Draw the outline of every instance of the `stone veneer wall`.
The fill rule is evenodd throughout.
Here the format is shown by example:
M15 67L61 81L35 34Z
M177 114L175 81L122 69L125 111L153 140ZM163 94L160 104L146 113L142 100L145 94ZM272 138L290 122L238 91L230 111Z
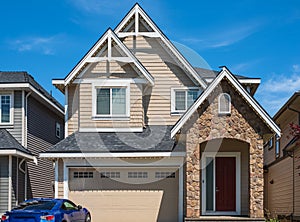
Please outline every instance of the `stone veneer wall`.
M249 191L250 201L249 211L252 218L264 218L263 203L263 142L262 135L270 132L266 125L247 103L243 98L226 80L222 80L221 84L215 89L204 103L198 109L198 113L194 114L182 130L182 134L186 134L186 149L187 153L186 162L186 186L185 213L187 218L198 218L201 214L201 180L200 157L200 145L202 142L214 139L229 138L247 142L249 145L249 159L250 166ZM231 97L231 115L218 115L218 96L223 92L228 93Z

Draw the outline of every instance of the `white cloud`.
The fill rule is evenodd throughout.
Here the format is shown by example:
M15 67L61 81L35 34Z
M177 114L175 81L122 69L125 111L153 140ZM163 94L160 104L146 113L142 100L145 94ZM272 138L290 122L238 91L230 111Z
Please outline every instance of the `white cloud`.
M300 90L300 65L296 64L292 66L292 72L289 74L274 74L266 81L261 84L256 94L256 98L267 111L272 115L273 115L280 109L293 93Z
M32 51L37 52L41 54L47 55L51 55L55 54L55 49L57 45L60 42L62 42L61 37L62 39L62 35L55 35L57 36L43 37L37 37L39 36L31 37L26 37L13 40L9 41L9 44L11 48L20 52L25 52Z
M211 30L206 33L214 33L208 35L201 38L189 38L189 37L182 39L182 41L191 43L192 44L198 44L203 48L218 48L228 46L236 43L246 38L259 30L260 28L264 23L263 21L253 21L248 23L236 24L235 26L227 27L223 27L223 30L220 29L216 30Z
M281 75L279 75L270 79L262 85L263 91L268 92L292 92L298 91L300 88L300 75L299 75L295 73L289 76Z

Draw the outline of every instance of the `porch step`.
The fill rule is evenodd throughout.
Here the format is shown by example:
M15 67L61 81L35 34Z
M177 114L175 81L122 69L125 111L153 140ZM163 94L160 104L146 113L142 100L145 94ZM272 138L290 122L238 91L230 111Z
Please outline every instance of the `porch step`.
M225 216L202 216L198 218L185 218L185 222L197 222L199 221L204 222L221 221L239 222L241 221L244 222L264 222L265 220L265 218L255 218L243 217Z

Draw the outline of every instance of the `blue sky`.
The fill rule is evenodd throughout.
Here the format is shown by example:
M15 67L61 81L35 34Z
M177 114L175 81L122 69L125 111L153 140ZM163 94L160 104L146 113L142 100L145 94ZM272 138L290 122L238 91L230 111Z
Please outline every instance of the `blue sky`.
M261 84L255 97L272 116L294 92L300 89L300 0L266 0L212 1L193 0L189 1L169 0L143 0L138 2L167 36L179 46L183 46L187 49L191 49L188 55L193 65L198 66L203 65L203 60L211 68L217 70L219 66L225 65L234 73L251 77L261 78ZM105 31L109 27L114 28L137 1L127 0L41 0L16 1L1 1L0 70L28 71L43 86L49 91L52 90L53 96L63 103L63 96L51 83L52 78L64 78L82 57ZM203 58L202 62L196 58Z

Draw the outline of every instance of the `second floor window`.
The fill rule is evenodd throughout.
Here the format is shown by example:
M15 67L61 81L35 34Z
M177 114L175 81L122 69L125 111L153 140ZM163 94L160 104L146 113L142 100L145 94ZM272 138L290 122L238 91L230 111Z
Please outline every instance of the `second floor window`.
M126 88L122 87L124 88L97 88L96 97L96 115L103 116L125 116L127 112L126 107Z
M195 101L198 97L200 93L199 94L199 89L173 89L172 96L172 108L171 112L174 113L178 113L186 111Z
M11 121L11 114L12 102L11 95L0 95L0 104L1 102L0 111L1 112L0 119L0 123L5 124L9 124Z

